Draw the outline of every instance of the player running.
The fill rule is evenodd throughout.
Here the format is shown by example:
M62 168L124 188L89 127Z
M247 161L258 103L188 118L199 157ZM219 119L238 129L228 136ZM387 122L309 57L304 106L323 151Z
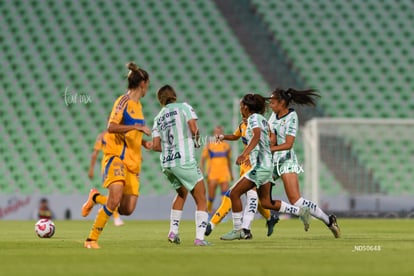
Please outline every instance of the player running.
M197 124L197 116L192 107L186 103L176 103L177 97L173 87L166 85L158 89L157 96L162 108L155 118L152 131L153 141L153 150L161 152L160 158L162 170L177 193L172 204L170 220L170 228L168 239L171 243L180 244L179 230L179 226L185 201L189 190L195 201L196 207L195 217L196 227L196 234L194 245L199 246L205 246L210 244L204 239L204 235L208 219L206 195L203 176L194 156L194 148L200 147L198 142L199 136Z
M256 188L253 188L246 193L246 207L244 211L242 228L245 234L244 239L252 239L251 227L250 228L257 209L266 220L266 225L268 229L267 236L271 236L273 232L275 224L279 221L279 218L277 212L268 210L263 208L258 199ZM222 220L228 213L231 209L230 190L223 197L220 207L218 208L207 226L205 235L209 236L212 231ZM236 129L233 134L229 135L220 134L216 137L219 141L226 140L233 141L241 139L245 148L247 145L246 132L247 122L247 118L242 118L242 121ZM240 178L251 169L250 163L247 158L240 166Z
M273 161L274 165L273 176L274 180L281 178L283 182L286 194L291 204L298 207L309 207L311 215L323 221L328 227L336 238L340 238L340 230L336 218L333 214L329 216L325 213L313 202L300 196L298 176L301 171L296 155L293 148L298 128L298 117L296 111L289 107L290 103L316 106L315 98L320 96L313 90L306 90L300 91L292 89L282 90L284 89L276 89L269 98L270 102L270 107L273 112L269 120L269 124L271 129L271 150L273 153ZM305 226L306 232L308 230Z
M240 109L242 116L247 118L246 138L249 143L238 157L236 161L238 165L242 164L248 157L252 168L241 177L231 188L230 197L232 205L233 230L221 237L222 240L227 240L244 239L245 234L242 228L242 205L240 197L241 195L256 186L259 198L264 208L275 210L280 212L299 216L308 229L310 216L309 207L297 207L279 200L273 201L270 194L272 173L273 168L271 151L270 151L269 128L268 122L263 116L266 106L265 98L256 94L247 94L242 99L240 103Z
M226 142L209 142L204 148L202 152L200 163L200 167L202 172L206 172L207 178L208 195L207 210L209 214L212 214L213 203L215 198L217 186L220 186L221 190L221 195L224 196L229 188L229 183L233 178L231 166L231 149L230 145ZM214 128L214 136L218 136L223 134L223 129L220 125Z
M107 130L105 130L97 136L91 156L90 164L88 172L88 176L91 181L94 177L94 169L99 152L104 150L104 147L106 143L105 136L109 134ZM103 205L106 203L106 199L108 199L104 196L100 197L100 193L99 192L96 188L92 188L90 192L91 193L95 195L96 193L95 200L101 200L99 201L93 201L96 203ZM124 223L119 214L117 210L114 210L113 214L114 224L116 226L120 226L124 225ZM83 216L86 216L87 214L82 213Z
M120 215L130 215L135 209L139 194L139 175L141 167L141 146L148 148L152 148L152 143L147 141L143 140L143 134L150 135L151 131L145 124L144 116L142 110L140 99L145 96L149 85L149 75L145 70L141 69L134 63L130 62L127 66L129 70L128 77L128 89L127 93L121 96L115 101L108 124L108 134L106 137L106 145L104 150L103 167L103 187L108 188L108 196L106 202L99 211L88 237L84 243L84 247L96 249L100 248L97 241L107 222L117 208ZM98 198L103 196L92 192L89 195L87 202L82 206L82 215L88 215L95 203L102 201Z

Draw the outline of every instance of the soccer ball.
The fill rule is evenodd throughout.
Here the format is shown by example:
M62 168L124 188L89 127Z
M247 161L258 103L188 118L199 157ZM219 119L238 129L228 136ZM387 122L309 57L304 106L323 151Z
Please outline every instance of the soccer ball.
M40 219L35 225L35 231L38 237L43 238L50 238L54 235L55 231L55 226L52 220L48 219Z

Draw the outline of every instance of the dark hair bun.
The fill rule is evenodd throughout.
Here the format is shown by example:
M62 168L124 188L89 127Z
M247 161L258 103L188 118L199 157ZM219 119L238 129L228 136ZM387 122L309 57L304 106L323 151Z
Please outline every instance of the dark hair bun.
M128 64L126 65L129 70L134 71L138 71L139 69L139 67L133 62L128 62L130 63L126 63Z

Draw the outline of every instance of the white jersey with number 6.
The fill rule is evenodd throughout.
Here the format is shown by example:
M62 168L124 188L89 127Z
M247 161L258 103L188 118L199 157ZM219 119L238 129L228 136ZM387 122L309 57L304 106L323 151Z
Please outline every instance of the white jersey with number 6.
M186 103L171 103L162 108L158 115L155 117L152 132L152 137L160 137L161 140L162 152L160 156L161 166L165 168L172 167L176 167L195 162L194 151L194 144L191 132L188 125L188 121L192 119L199 119L191 106Z

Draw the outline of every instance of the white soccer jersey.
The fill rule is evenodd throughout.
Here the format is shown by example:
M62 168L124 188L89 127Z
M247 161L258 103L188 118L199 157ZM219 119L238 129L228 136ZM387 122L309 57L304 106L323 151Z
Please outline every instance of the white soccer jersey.
M272 157L270 149L270 142L268 128L268 123L265 117L259 114L255 113L250 115L247 121L246 138L249 144L253 136L253 128L261 128L261 133L259 142L254 149L250 152L250 162L253 167L257 166L266 167L272 167Z
M176 167L195 162L194 151L194 144L191 132L188 125L188 121L192 119L198 119L196 114L191 106L186 103L173 103L165 106L154 119L154 123L152 131L152 137L161 137L162 152L160 156L161 166L164 167Z
M272 114L269 120L269 124L271 132L275 134L277 138L277 145L280 145L286 142L286 136L288 135L296 137L297 132L298 128L298 117L296 111L293 109L289 109L289 113L280 118L277 117L276 113L272 113ZM283 162L289 160L297 162L297 158L293 148L293 146L290 150L276 151L273 154L273 160L274 164Z

